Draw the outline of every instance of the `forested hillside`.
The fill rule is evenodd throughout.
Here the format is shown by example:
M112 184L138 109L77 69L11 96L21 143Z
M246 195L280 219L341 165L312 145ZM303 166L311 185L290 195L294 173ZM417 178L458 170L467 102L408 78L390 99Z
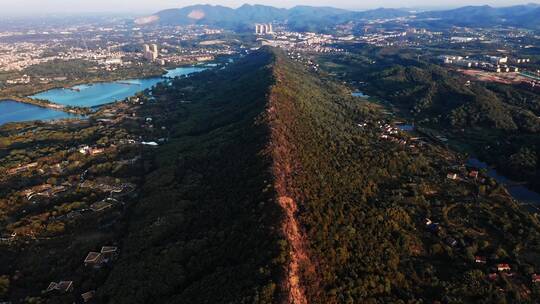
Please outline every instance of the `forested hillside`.
M472 81L467 85L468 77L418 58L413 53L399 52L395 49L373 50L367 48L362 50L355 50L358 54L323 59L330 61L336 71L342 75L344 80L366 84L363 90L368 94L390 103L400 111L400 115L405 116L420 126L440 131L446 136L451 138L470 153L489 163L516 180L527 181L535 189L540 189L540 163L538 159L540 143L540 119L540 94L515 85Z
M250 56L234 67L222 72L211 71L186 79L176 80L172 87L160 87L153 91L160 103L147 109L145 115L153 117L157 123L168 125L170 130L169 142L157 150L154 162L150 164L141 199L131 216L128 235L124 242L123 255L101 292L103 302L118 303L273 303L277 297L282 265L286 258L285 243L279 241L280 208L275 204L269 157L264 153L269 137L268 127L263 120L267 92L272 82L270 64L272 56L269 52Z
M397 129L375 105L351 96L346 88L330 80L326 80L278 50L263 48L225 69L205 72L189 78L175 79L171 86L161 85L152 91L157 103L144 108L142 115L153 117L158 125L167 125L169 141L156 150L155 158L145 161L146 179L139 200L131 213L121 254L105 285L97 291L100 301L111 303L407 303L440 301L444 303L532 303L539 295L538 288L530 279L540 268L540 225L535 217L525 212L509 198L504 188L480 172L473 176L474 168L464 167L460 156L434 143L425 142ZM509 269L498 270L499 265L507 265Z
M502 188L490 180L468 178L470 169L463 166L457 155L437 145L422 142L394 129L378 110L374 110L366 103L353 98L344 88L330 81L326 81L282 56L278 56L274 69L276 80L270 99L274 149L280 152L274 162L288 173L286 193L296 205L296 215L303 233L303 240L297 248L307 303L403 303L419 301L453 303L531 302L539 293L529 277L540 266L538 254L539 228L537 219L527 214L510 200ZM497 263L510 263L513 273L509 276L494 269ZM454 172L460 177L455 180L446 176ZM486 259L485 263L476 263L477 258Z

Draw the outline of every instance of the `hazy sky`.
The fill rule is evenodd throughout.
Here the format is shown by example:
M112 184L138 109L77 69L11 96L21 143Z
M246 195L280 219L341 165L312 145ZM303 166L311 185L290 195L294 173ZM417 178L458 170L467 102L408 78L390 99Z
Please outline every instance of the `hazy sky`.
M0 0L0 15L18 15L60 13L97 12L122 12L145 13L157 11L164 8L181 7L189 5L202 3L209 4L219 4L232 7L237 7L244 3L259 4L265 4L280 7L290 7L298 5L331 6L359 10L381 7L443 7L445 8L466 5L472 5L487 4L495 6L502 6L518 4L522 4L528 2L540 3L540 0L527 1L509 0L414 0L410 1L396 0L374 0L370 1L360 0L264 0L257 1L241 0L203 0L199 1L179 0Z

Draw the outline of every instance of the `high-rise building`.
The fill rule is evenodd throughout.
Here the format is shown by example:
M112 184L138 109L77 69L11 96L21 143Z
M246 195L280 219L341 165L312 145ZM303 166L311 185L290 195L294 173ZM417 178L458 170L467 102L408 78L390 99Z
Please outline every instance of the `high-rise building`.
M259 35L269 34L273 33L273 29L272 24L268 23L269 24L255 24L255 33Z
M159 54L158 48L157 44L153 44L149 45L148 44L144 44L143 48L144 50L144 58L150 61L154 61L158 58Z

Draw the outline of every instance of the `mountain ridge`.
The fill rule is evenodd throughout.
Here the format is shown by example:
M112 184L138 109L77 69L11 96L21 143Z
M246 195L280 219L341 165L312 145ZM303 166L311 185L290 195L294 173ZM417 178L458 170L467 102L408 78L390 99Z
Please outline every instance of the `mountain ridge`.
M330 7L298 6L288 9L278 8L265 5L255 5L245 4L235 9L228 7L216 5L194 5L181 8L162 10L153 15L135 19L135 23L141 25L150 24L173 25L180 25L201 24L219 26L230 29L245 30L251 28L254 23L260 23L277 21L278 22L288 22L298 29L316 28L320 29L325 27L356 18L360 19L381 16L403 16L409 13L396 9L386 9L382 8L361 12L357 12Z
M275 22L287 22L292 29L301 31L318 30L324 30L336 25L346 23L350 21L364 21L413 16L420 20L412 20L412 23L426 23L426 19L432 19L427 24L447 26L483 26L506 25L536 28L540 26L540 5L532 3L502 7L493 7L488 5L476 6L466 6L447 10L427 11L414 14L406 10L393 8L379 8L362 11L354 11L330 7L323 7L299 5L288 9L256 4L245 4L235 9L219 5L204 5L200 4L178 8L173 8L160 11L152 15L139 18L134 20L135 24L144 25L154 24L169 25L182 25L201 24L222 27L235 30L250 30L254 23Z
M529 4L509 6L505 7L495 7L487 5L477 6L466 6L454 9L441 11L426 12L416 15L420 18L439 18L440 20L452 25L465 26L497 26L504 25L530 27L538 27L540 24L539 18L540 14L540 4L529 3Z
M399 131L377 105L353 96L346 87L290 57L282 50L265 47L245 56L227 67L173 80L172 85L157 86L152 92L157 102L144 108L143 117L150 117L171 131L169 141L143 160L147 171L140 198L130 216L127 235L121 245L122 253L97 296L104 303L287 303L306 304L427 302L494 303L499 298L487 276L494 263L516 262L512 267L521 280L527 278L519 267L533 267L537 262L512 251L519 245L524 252L537 252L540 236L538 220L523 211L508 195L505 189L490 181L480 183L469 178L467 168L460 169L460 156L440 145L413 139L414 135ZM478 265L475 261L476 254L490 257L489 265ZM460 180L447 178L451 170L459 170ZM500 222L508 223L502 234ZM436 229L426 223L436 222Z

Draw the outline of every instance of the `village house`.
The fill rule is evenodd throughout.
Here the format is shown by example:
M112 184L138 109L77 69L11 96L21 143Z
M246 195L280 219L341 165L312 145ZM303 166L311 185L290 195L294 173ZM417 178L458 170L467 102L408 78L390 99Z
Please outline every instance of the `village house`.
M95 294L95 291L93 290L91 291L86 292L82 294L81 293L81 297L84 303L87 303L92 300Z
M84 266L91 266L95 268L99 268L103 265L114 260L118 254L118 248L114 246L103 246L100 252L89 252L86 257L84 261Z
M459 177L458 176L456 173L448 173L447 176L448 179L455 180Z
M106 210L113 207L113 205L111 202L107 201L104 200L104 201L97 202L92 204L90 207L91 210L95 212L98 212Z
M493 281L494 281L498 278L498 274L496 273L490 273L488 276L488 280Z
M101 255L108 261L112 261L118 254L118 248L113 246L103 246L101 249Z
M36 162L22 166L20 165L14 168L8 170L8 175L10 175L17 174L30 169L34 168L38 166L38 163Z
M540 283L540 275L538 274L532 274L531 279L532 279L532 283Z
M100 268L105 261L102 254L97 252L89 252L84 261L84 264L86 267L91 266L95 268Z
M64 192L67 190L65 186L56 186L58 187L54 187L44 192L40 193L39 194L39 195L43 195L49 197L57 195L59 193Z
M101 148L93 148L88 146L84 146L79 149L79 152L84 155L90 155L92 156L100 154L104 152L105 150Z
M511 270L511 266L510 268L509 264L503 263L502 264L498 264L496 265L497 271L501 272L504 271L509 271Z
M477 179L479 174L479 172L475 170L473 170L469 172L469 177L475 179Z
M438 233L440 229L439 224L437 223L432 222L430 219L426 219L426 229L431 232L434 233Z
M145 143L144 141L140 143L143 145L153 146L157 146L159 145L158 143L154 141L146 142Z
M34 195L48 190L52 188L52 185L48 184L42 184L23 191L20 193L24 196L28 199L29 199Z
M73 281L61 281L57 283L55 282L51 282L48 287L47 286L46 292L50 292L57 291L61 293L65 293L72 292L73 290Z
M487 261L486 257L482 256L475 256L475 263L484 264L488 263L487 262Z
M65 186L61 186L53 187L51 185L45 184L32 188L33 189L23 191L23 196L24 194L27 198L29 200L36 196L48 197L49 198L67 190Z
M14 240L17 235L18 234L14 232L10 234L7 234L5 233L0 236L0 243L6 242L10 242Z

